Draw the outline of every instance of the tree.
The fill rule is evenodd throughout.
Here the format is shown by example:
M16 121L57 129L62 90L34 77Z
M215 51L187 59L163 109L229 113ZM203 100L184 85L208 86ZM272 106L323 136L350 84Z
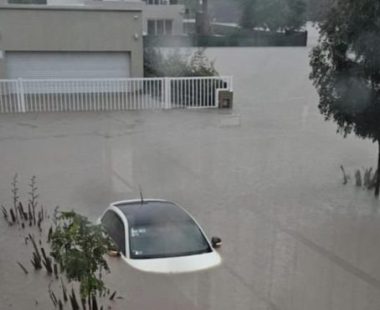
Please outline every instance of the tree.
M91 224L88 219L72 211L70 212L62 212L56 218L56 226L50 237L52 256L57 262L69 281L78 281L80 284L80 295L82 300L86 300L90 309L97 309L96 300L96 293L102 294L105 289L101 276L102 270L109 271L108 265L104 257L111 245L109 238L105 235L100 225Z
M297 30L305 24L306 20L306 5L304 0L240 0L242 10L240 24L243 29L251 29L255 27L260 27L274 31L282 30L287 31L292 31Z
M226 22L237 22L239 19L239 5L238 1L234 0L209 0L209 13L212 18L214 18L219 21Z
M310 60L312 71L310 77L316 87L320 97L319 106L320 112L324 115L326 120L334 120L338 126L338 131L345 137L352 132L362 139L370 139L379 146L377 170L377 177L374 195L379 196L380 184L380 55L380 2L376 0L337 0L327 15L325 20L320 23L320 37L319 44L311 51Z
M308 20L315 21L322 21L326 16L328 12L331 8L334 2L334 0L307 0L307 16Z
M240 0L241 13L240 22L240 26L244 29L252 30L255 26L255 12L254 8L255 4L255 0Z
M302 0L287 0L287 7L288 7L286 16L286 20L285 24L288 31L294 31L299 29L305 25L306 21L306 11L307 7L305 2Z
M214 66L214 63L208 59L204 52L205 50L201 48L194 52L194 53L189 60L188 55L184 54L177 50L168 54L163 54L158 48L144 48L144 77L180 77L203 76L217 76L218 74Z

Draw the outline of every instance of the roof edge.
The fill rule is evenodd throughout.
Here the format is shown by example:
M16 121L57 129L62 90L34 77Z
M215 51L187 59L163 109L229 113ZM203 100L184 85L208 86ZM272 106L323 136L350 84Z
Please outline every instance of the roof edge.
M28 10L65 11L105 11L128 12L142 12L144 6L139 2L112 3L96 4L72 5L59 5L25 4L0 4L0 10Z

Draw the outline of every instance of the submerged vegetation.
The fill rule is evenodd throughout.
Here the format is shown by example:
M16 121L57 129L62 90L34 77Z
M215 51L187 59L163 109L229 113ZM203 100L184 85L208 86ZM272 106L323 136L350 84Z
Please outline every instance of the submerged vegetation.
M354 183L356 187L364 189L371 191L375 189L377 181L377 177L378 173L371 168L364 168L360 169L356 169L354 173ZM342 172L343 181L343 185L345 185L349 183L353 179L349 173L347 173L343 166L342 164L340 168Z
M109 272L109 267L104 257L111 245L109 240L104 233L100 225L95 225L89 222L87 218L78 214L73 211L68 212L61 212L56 218L56 225L50 235L51 254L54 259L59 265L61 270L65 275L69 282L77 280L80 284L80 295L82 299L87 299L88 305L92 310L94 300L96 300L96 294L103 294L106 289L104 283L98 273L103 270Z
M51 279L48 289L48 294L55 308L62 309L69 307L74 310L85 309L91 310L104 309L104 304L121 297L116 297L116 291L111 292L105 285L102 275L103 272L110 272L107 262L104 257L113 244L99 225L94 225L85 217L73 211L62 212L56 207L52 217L39 202L35 176L30 179L27 208L20 199L17 173L12 180L12 194L13 206L8 207L1 205L3 217L10 228L16 227L25 232L25 244L32 246L32 255L30 262L34 271L44 270ZM15 261L21 269L27 276L30 272L25 262ZM71 285L70 293L68 293L67 285ZM60 293L56 292L58 286ZM76 292L79 286L79 294ZM111 309L109 304L107 309Z

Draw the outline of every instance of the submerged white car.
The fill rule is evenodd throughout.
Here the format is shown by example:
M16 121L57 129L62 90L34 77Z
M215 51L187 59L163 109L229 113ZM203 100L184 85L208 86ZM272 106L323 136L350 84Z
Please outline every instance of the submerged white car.
M201 227L190 214L180 207L169 201L148 199L150 200L126 200L112 203L105 211L99 220L117 247L120 255L128 264L137 269L148 272L167 273L177 273L204 270L218 265L222 262L220 255L214 250L221 245L221 238L214 237L209 241Z

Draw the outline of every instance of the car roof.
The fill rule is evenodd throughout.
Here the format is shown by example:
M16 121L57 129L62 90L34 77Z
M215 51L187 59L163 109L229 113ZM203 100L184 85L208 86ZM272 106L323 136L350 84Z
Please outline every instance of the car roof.
M168 201L154 200L150 200L146 201L118 202L113 205L120 210L126 217L128 221L128 224L132 227L150 225L159 225L172 223L176 223L193 222L192 218L187 214L184 210L173 203Z

